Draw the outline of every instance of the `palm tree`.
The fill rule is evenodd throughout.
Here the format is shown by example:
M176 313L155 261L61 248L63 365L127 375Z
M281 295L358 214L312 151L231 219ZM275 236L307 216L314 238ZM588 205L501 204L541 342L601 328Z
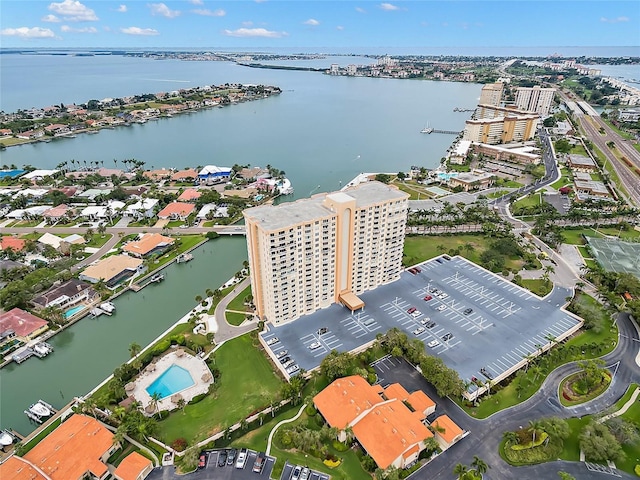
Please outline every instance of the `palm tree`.
M185 412L186 402L184 398L179 398L177 402L178 409L179 408L183 410L183 415Z
M130 356L131 358L135 357L140 353L142 349L140 345L135 342L134 342L129 345L129 350Z
M458 479L462 479L464 475L468 470L467 466L460 463L459 463L454 467L453 472L456 475L458 475Z
M150 405L154 406L153 407L153 410L156 411L158 410L158 403L161 399L162 398L160 393L154 391L151 397Z
M542 428L542 423L538 420L533 420L529 421L529 429L531 430L532 434L532 443L535 444L536 438L536 434L537 430L541 430Z
M506 442L508 444L514 444L518 442L518 435L513 431L505 431L503 434L503 438Z
M477 473L482 474L486 473L489 468L491 468L485 461L476 455L474 455L473 460L471 463L471 467L473 467Z

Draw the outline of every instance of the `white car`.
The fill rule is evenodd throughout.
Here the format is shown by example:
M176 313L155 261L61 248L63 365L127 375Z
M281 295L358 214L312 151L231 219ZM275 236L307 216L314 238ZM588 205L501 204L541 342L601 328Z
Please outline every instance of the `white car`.
M268 340L267 340L266 344L270 346L275 344L279 342L279 341L278 337L273 337Z
M247 453L244 449L239 452L237 460L235 466L235 468L239 469L243 469L245 465L247 457Z
M419 335L424 332L425 332L425 328L421 326L422 327L419 327L413 331L411 332L415 335Z
M286 369L286 371L288 374L292 374L300 370L299 366L296 364L294 364Z
M314 350L320 348L321 346L322 345L318 342L313 342L307 347L311 350Z
M426 325L430 320L430 317L424 317L424 318L420 320L420 322L422 325Z
M418 310L416 310L412 313L411 314L413 318L417 318L421 316L422 314L423 313Z
M429 347L433 348L439 345L441 343L437 340L432 340L426 345Z
M436 309L436 310L441 311L445 310L447 308L445 304L438 306Z

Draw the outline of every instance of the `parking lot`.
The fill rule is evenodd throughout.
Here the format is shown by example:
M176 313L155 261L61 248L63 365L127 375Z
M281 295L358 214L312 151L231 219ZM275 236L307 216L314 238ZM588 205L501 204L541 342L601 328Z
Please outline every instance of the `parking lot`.
M557 287L543 299L461 257L440 256L418 265L419 272L403 272L399 280L360 295L365 304L364 310L353 313L338 304L278 327L271 326L268 332L261 334L275 355L285 351L289 361L306 370L315 369L330 350L351 351L375 340L376 335L397 326L411 338L418 338L423 341L428 352L441 357L446 364L457 371L463 380L472 382L469 392L475 391L476 385L489 380L498 380L523 363L525 357L538 354L552 342L558 341L580 327L582 321L560 308L572 291Z
M298 466L298 471L295 472L297 474L301 472L304 467L300 465L290 464L287 462L284 467L280 480L299 480L301 477L294 478L294 471ZM329 480L329 475L311 470L309 470L308 480Z
M225 466L218 466L219 457L222 450L204 451L206 464L194 472L187 475L177 475L173 466L158 468L154 469L146 479L153 480L177 480L181 479L194 480L248 480L269 479L275 462L275 457L265 456L264 464L262 469L259 473L252 471L259 451L247 450L246 460L243 468L236 468L235 461L231 465L225 461Z

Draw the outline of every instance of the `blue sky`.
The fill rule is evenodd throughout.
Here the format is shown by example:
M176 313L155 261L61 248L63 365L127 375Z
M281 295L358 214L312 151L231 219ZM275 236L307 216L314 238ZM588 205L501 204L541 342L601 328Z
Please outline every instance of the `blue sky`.
M63 0L51 2L35 0L1 0L0 5L0 40L2 47L49 48L92 47L166 47L217 48L270 47L330 48L361 47L427 47L630 46L640 46L640 1L583 0L579 1L524 0L496 1L373 1L255 0L219 2L207 0L150 1L140 0Z

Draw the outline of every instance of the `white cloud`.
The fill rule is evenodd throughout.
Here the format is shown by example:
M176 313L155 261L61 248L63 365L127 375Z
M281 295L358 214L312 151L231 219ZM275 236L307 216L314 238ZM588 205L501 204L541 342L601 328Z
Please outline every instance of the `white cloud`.
M356 7L355 10L360 13L366 13L366 10L360 7Z
M117 8L117 12L123 13L127 12L127 6L123 4L122 4Z
M218 9L213 11L208 9L195 9L190 11L192 12L192 13L203 16L217 17L221 17L226 15L226 11L222 9Z
M601 22L608 23L613 23L628 22L630 18L623 16L619 16L621 17L611 18L601 17Z
M344 26L338 25L337 27L336 25L336 30L342 31L343 29L344 31Z
M131 27L121 28L120 30L122 33L130 35L149 36L159 35L159 32L157 30L149 28Z
M253 22L251 21L245 21L241 23L243 26L248 27L253 25Z
M21 27L17 28L9 28L0 30L0 35L5 36L13 36L23 38L54 38L55 36L54 32L48 28L32 27Z
M166 4L162 3L154 3L148 5L151 9L152 15L156 15L163 16L167 18L174 18L180 15L181 12L177 10L171 10Z
M56 16L52 14L49 14L42 18L41 17L41 21L51 23L57 23L61 21L61 19Z
M383 10L388 11L392 11L399 10L399 7L390 3L381 3L379 7Z
M320 22L318 20L311 18L302 23L310 26L316 26L320 25Z
M98 18L93 10L87 7L77 0L63 0L62 2L56 3L51 3L48 8L49 10L62 17L67 21L97 21Z
M67 33L97 33L97 29L94 27L74 28L66 25L62 25L64 26L61 26L61 31Z
M234 30L223 30L223 34L227 36L236 37L253 37L276 38L280 38L284 36L288 36L288 32L282 32L272 31L262 28L241 28Z
M194 5L203 5L203 1L201 0L189 0L189 4L190 3Z

